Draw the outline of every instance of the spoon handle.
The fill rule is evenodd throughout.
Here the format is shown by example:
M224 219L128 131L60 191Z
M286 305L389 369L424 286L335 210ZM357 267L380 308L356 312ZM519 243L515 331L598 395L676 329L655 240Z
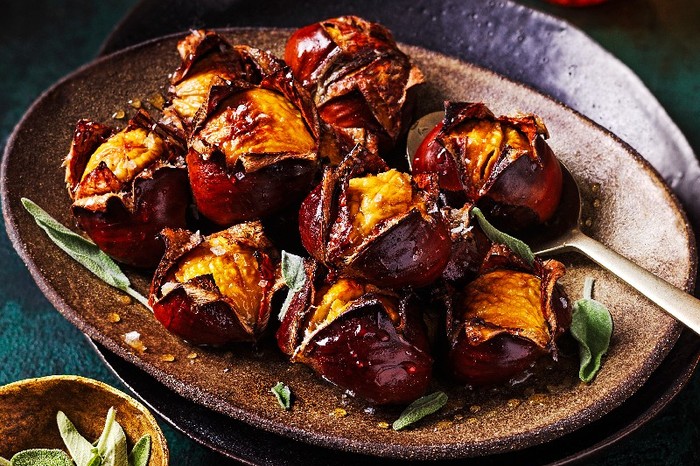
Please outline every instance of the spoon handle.
M600 265L624 281L676 319L695 332L700 335L700 300L681 290L617 253L611 250L599 242L576 230L568 245L568 246L581 252Z

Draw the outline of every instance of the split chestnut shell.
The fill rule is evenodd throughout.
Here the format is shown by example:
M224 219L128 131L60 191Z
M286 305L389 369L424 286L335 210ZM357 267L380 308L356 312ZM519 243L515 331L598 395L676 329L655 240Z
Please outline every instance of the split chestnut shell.
M422 74L399 49L390 32L383 26L355 16L345 16L329 19L298 29L288 40L285 51L285 59L296 77L312 95L323 120L336 130L342 146L347 151L357 143L363 144L369 150L382 155L389 151L408 128L413 110L416 86L424 81Z
M413 161L413 173L438 173L441 190L452 193L461 193L465 199L480 206L500 228L512 231L523 229L546 222L553 216L559 203L562 190L562 172L558 161L545 141L548 136L547 130L541 120L535 115L505 116L496 117L483 103L445 102L445 118L428 134L415 153Z
M422 396L427 390L431 381L432 361L424 326L412 296L378 288L365 282L348 278L337 278L327 281L321 266L311 258L304 262L305 282L294 294L277 333L278 346L292 361L306 364L328 381L376 405L407 404Z
M238 225L206 237L184 230L164 229L163 234L167 244L167 250L154 276L151 286L149 301L156 317L168 330L193 344L215 346L224 346L239 342L254 342L262 335L268 323L270 312L270 301L278 281L278 253L264 235L261 224L257 221Z
M564 293L556 282L564 273L564 265L554 260L541 261L538 257L531 267L504 245L495 244L485 259L479 275L475 279L449 298L447 325L449 348L448 362L453 375L460 381L476 385L482 385L503 383L527 370L539 357L548 354L557 357L556 339L571 325L571 307Z
M67 187L73 202L71 209L77 223L102 250L118 261L136 267L152 268L157 265L164 251L164 245L158 234L164 228L184 228L191 197L184 160L184 144L166 127L156 123L144 112L140 110L122 131L117 132L108 126L83 119L77 123L70 151L65 161Z
M218 225L224 226L268 216L303 198L309 191L319 166L320 125L316 111L306 92L294 81L286 66L266 52L246 46L236 46L235 50L242 58L248 71L243 79L212 86L206 100L196 115L187 160L190 182L196 205L200 213Z
M421 286L428 285L438 277L449 260L451 243L446 224L436 207L437 185L428 178L421 190L409 175L387 167L383 160L358 145L336 168L326 167L321 183L307 197L302 204L299 215L299 227L303 245L310 254L329 268L339 271L346 276L364 279L382 287Z
M212 87L246 77L251 70L246 67L244 56L221 36L213 31L203 30L195 30L178 42L177 48L181 59L181 65L171 74L168 106L164 109L166 119L174 122L186 132L192 127L197 112L205 102Z

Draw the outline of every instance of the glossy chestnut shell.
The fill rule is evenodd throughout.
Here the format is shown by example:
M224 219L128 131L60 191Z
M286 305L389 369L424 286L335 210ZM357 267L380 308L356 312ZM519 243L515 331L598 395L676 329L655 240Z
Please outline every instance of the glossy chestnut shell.
M432 283L440 274L449 260L451 243L447 227L435 204L438 193L436 183L425 182L425 189L420 189L408 175L389 169L378 156L358 146L335 168L326 167L321 183L303 201L299 214L299 226L302 243L310 254L329 268L340 271L347 276L361 278L383 287L422 286ZM385 182L399 179L398 183L380 185L376 190L356 200L357 185ZM380 219L377 223L357 228L359 217ZM356 207L360 202L370 207L365 211ZM404 209L396 208L395 202L406 202ZM404 189L403 194L398 193L398 188ZM397 200L402 194L405 198Z
M263 334L269 319L272 295L278 283L278 253L264 235L261 225L258 221L236 225L223 231L204 237L186 230L164 230L163 235L167 244L167 250L153 278L149 298L155 317L171 332L194 344L220 347L239 342L255 342Z
M157 236L164 227L184 228L191 196L183 157L184 145L168 128L153 121L144 111L140 111L120 133L100 123L82 120L77 123L70 151L65 161L67 187L73 202L71 209L77 223L102 250L118 261L136 267L151 268L157 265L164 251L164 242Z
M235 50L244 58L247 80L240 79L228 84L212 86L205 102L197 113L187 158L190 182L196 205L200 213L218 225L225 226L274 214L307 194L311 187L319 166L320 123L313 105L304 90L293 80L286 67L268 53L245 46L236 46Z
M534 115L508 116L496 117L483 103L445 102L445 118L428 134L415 153L413 161L413 173L438 173L441 189L447 192L462 194L464 199L480 206L500 228L511 231L522 230L545 222L553 216L559 203L562 190L562 175L560 165L545 140L549 135L541 120Z
M405 134L411 119L415 98L416 86L424 81L422 74L399 49L390 32L383 26L355 16L345 16L329 19L296 30L289 39L285 49L285 59L295 76L313 96L322 119L336 130L341 146L346 152L359 142L371 151L382 155L391 150L401 136Z
M305 262L305 283L294 295L277 333L278 346L292 361L306 364L328 381L376 405L407 404L422 396L427 390L431 381L432 361L424 326L412 296L382 289L354 279L337 278L326 281L322 269L317 262L307 258ZM331 307L329 314L319 319L319 311Z
M447 326L449 346L448 362L452 375L459 381L474 385L487 385L503 383L522 374L541 357L548 354L557 359L556 339L571 325L571 308L567 298L556 282L564 273L564 265L554 260L542 261L537 258L532 266L525 263L504 245L495 244L491 249L484 262L479 276L451 298L447 316Z

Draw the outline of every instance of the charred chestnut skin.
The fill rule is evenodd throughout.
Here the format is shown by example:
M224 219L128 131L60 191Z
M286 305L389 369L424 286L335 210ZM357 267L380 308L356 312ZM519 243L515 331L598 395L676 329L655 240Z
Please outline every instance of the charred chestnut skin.
M464 200L479 205L500 228L511 231L524 230L543 223L553 217L561 197L563 179L560 165L546 141L548 134L541 120L536 115L506 116L496 117L483 103L445 102L445 115L443 121L430 131L415 153L412 164L414 173L434 173L438 175L440 187L444 192L461 194ZM466 129L470 124L491 124L517 134L526 147L510 146L505 136L493 156L497 159L490 164L469 162L475 158L467 148L470 144Z
M518 318L518 312L525 312L516 306L509 309L511 322L517 324L511 327L501 327L498 323L468 314L459 301L464 298L461 293L453 293L449 298L447 322L449 349L447 360L451 374L457 381L479 386L501 384L520 375L542 357L549 354L556 360L557 356L556 339L567 330L571 322L571 306L565 294L556 282L564 273L564 265L554 260L542 261L538 258L532 266L525 263L505 246L496 244L491 249L484 261L480 277L495 271L505 271L530 275L539 279L540 295L540 308L546 327L546 339L532 338L532 329L527 327L527 318Z
M445 221L435 206L438 192L436 183L427 177L422 184L423 190L414 183L412 188L422 200L426 210L422 212L415 207L402 214L379 225L358 244L350 240L352 219L348 199L350 180L368 175L387 172L388 167L379 157L358 145L338 167L325 169L321 183L304 199L299 214L299 226L302 243L311 255L328 267L340 271L345 275L364 279L382 287L424 286L433 282L440 274L449 260L451 244Z
M71 210L78 225L103 251L119 262L139 268L153 268L158 264L165 247L158 235L164 227L184 228L191 197L183 155L183 143L167 128L154 122L145 112L139 112L129 123L125 131L141 129L147 132L149 137L161 138L163 142L162 149L155 159L144 166L131 179L121 180L103 162L89 173L84 173L94 152L117 132L107 126L85 120L78 122L70 152L65 162L68 191L74 201Z
M320 166L319 151L321 136L320 119L307 93L294 81L284 64L265 52L245 46L236 46L235 50L240 54L248 71L243 79L228 84L212 86L207 100L198 112L191 137L187 160L190 182L196 206L200 213L216 224L224 227L272 215L304 197L309 191ZM254 100L243 97L243 105L252 117L248 119L235 115L241 105L229 106L239 96L247 96L249 91L258 91L278 97L285 107L289 105L299 114L305 131L313 141L312 147L305 145L280 152L250 152L239 154L234 162L229 162L224 148L227 144L235 146L239 137L253 138L257 141L275 140L280 137L257 127L250 130L245 126L262 114L273 121L278 121L278 116L258 110ZM223 132L213 140L207 133L214 133L224 120L231 130Z
M303 362L328 381L376 405L408 404L426 393L431 381L432 359L424 326L411 296L374 288L353 301L344 312L325 325L308 333L309 324L315 309L314 305L326 273L315 260L307 259L305 263L306 280L304 286L296 292L277 332L278 345L283 352L291 357L292 362Z
M162 233L167 245L167 250L152 280L149 296L149 302L156 318L167 330L195 345L222 347L242 342L255 342L262 336L267 326L271 310L271 299L280 282L278 269L279 255L272 245L265 237L258 221L233 226L227 230L205 237L186 230L165 229ZM226 296L212 274L201 274L182 283L175 278L181 264L189 258L188 254L200 252L202 248L206 248L207 240L222 235L229 243L249 251L259 276L260 293L262 297L254 315L246 315L237 303Z
M390 32L383 26L355 16L343 16L326 20L300 28L288 39L285 50L285 61L291 68L294 75L313 96L322 119L335 129L342 148L346 151L358 143L381 155L391 150L408 128L414 107L416 86L424 81L422 74L399 49Z

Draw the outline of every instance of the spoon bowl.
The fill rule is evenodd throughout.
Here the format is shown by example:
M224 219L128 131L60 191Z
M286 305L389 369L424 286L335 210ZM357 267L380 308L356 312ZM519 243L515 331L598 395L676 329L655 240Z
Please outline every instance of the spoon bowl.
M582 232L581 225L582 198L577 182L565 165L561 164L563 179L562 197L554 217L543 226L525 234L524 239L531 247L535 254L546 255L572 251L576 251L583 254L622 280L684 325L700 335L700 300L677 288ZM415 122L410 129L407 141L407 156L410 164L417 149L425 136L442 118L443 112L436 112L425 115Z

